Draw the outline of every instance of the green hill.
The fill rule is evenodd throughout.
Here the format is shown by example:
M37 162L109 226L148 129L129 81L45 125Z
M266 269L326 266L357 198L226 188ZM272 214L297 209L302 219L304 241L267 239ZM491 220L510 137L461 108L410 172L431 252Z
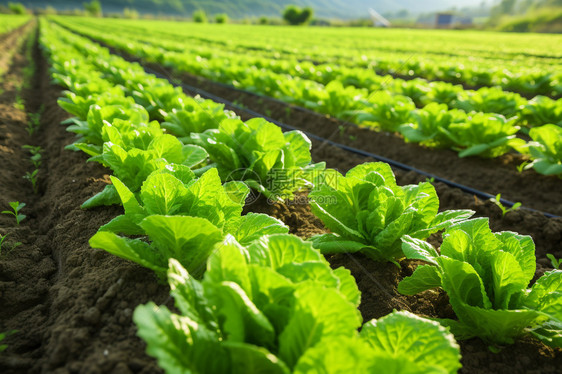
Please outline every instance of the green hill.
M146 13L168 15L190 16L195 9L203 9L209 14L226 13L232 18L238 18L262 16L273 16L280 17L283 9L290 4L302 6L310 6L314 9L317 16L323 18L338 18L345 19L349 18L368 17L368 8L373 8L381 13L397 11L407 9L411 12L425 12L448 9L453 6L463 6L471 3L471 0L430 0L422 2L415 0L277 0L239 0L233 1L223 0L101 0L104 13L121 12L126 7L135 9L141 13ZM82 9L83 0L24 0L20 2L27 7L43 8L47 6L51 6L58 10ZM9 2L13 2L18 0L0 0L0 4L5 5Z

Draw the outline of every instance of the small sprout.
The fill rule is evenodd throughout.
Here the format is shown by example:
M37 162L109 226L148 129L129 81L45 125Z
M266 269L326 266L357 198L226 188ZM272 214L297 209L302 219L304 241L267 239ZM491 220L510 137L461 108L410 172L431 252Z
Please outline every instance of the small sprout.
M5 210L0 213L5 214L9 214L14 216L16 220L17 225L19 226L20 222L26 218L26 215L21 214L19 213L21 209L25 207L27 205L24 203L20 203L16 201L17 202L9 202L10 207L14 210L12 211Z
M27 127L26 129L29 135L33 135L40 125L40 113L28 113L29 122L27 123Z
M352 135L350 135L349 138L351 141L354 141L358 138L356 136Z
M433 184L435 182L435 178L433 177L427 177L425 181L426 182L431 183L429 184Z
M548 254L545 256L549 259L550 259L552 265L554 269L560 269L562 264L562 258L558 259L552 254Z
M8 234L4 235L1 235L0 233L0 255L2 251L2 247L5 240L8 236Z
M17 332L17 330L13 330L11 331L0 333L0 342L6 338L8 336L13 334ZM2 352L7 349L8 346L4 344L0 344L0 352Z
M38 193L38 189L37 180L38 179L37 175L39 170L37 169L36 169L32 172L27 172L25 176L23 176L23 178L28 180L31 182L33 189L34 193L36 194Z
M502 217L504 217L508 212L517 210L523 205L519 202L514 203L514 205L510 208L506 208L501 202L501 194L497 194L495 198L491 198L490 200L500 208L502 212Z
M525 161L516 167L518 172L521 173L525 170L529 169L528 168L527 166L532 163L528 161Z
M18 94L16 97L15 101L13 105L15 109L20 110L25 110L25 106L24 105L23 100Z
M6 241L5 246L4 245L4 243L6 239L8 236L8 234L5 235L1 235L0 233L0 255L2 252L2 247L4 246L4 248L8 248L8 244ZM9 247L9 251L10 251L23 244L20 242L14 242L16 243L12 243Z
M36 169L38 169L41 164L41 157L42 159L41 152L43 151L41 147L39 146L24 145L22 148L28 150L31 154L32 155L30 159L30 160Z
M339 132L340 137L343 137L345 133L346 127L347 126L341 125L338 126Z

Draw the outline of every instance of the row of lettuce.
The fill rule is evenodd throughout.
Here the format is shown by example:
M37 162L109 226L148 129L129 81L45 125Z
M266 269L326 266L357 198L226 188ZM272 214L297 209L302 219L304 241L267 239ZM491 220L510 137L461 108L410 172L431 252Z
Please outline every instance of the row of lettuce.
M359 124L371 126L387 131L398 132L408 141L434 148L448 148L459 152L459 156L497 157L513 150L526 154L533 161L525 167L546 175L562 175L562 100L557 101L541 96L529 101L516 94L503 91L497 88L484 88L478 91L468 91L448 83L417 80L406 81L379 76L365 69L337 69L330 65L318 65L273 59L256 59L231 52L211 51L203 54L192 46L135 34L125 31L126 39L115 36L95 27L81 25L72 20L56 19L66 26L147 61L169 66L181 72L188 72L263 94ZM518 135L522 128L533 140L528 142Z
M558 36L529 36L514 38L510 35L457 34L417 30L391 30L374 32L370 30L328 30L322 29L300 30L231 26L187 25L147 21L112 20L112 29L128 32L133 31L139 35L156 35L163 39L169 39L182 44L189 38L189 45L201 45L216 49L228 49L269 59L293 59L337 66L367 68L381 74L390 74L409 77L414 76L472 86L498 86L504 89L533 95L562 96L562 73L560 69L560 52L551 46L561 43ZM493 42L502 38L512 39L501 45L502 54L498 54ZM83 20L79 22L99 26L102 22L94 20ZM439 46L433 42L437 37L440 41ZM482 42L488 36L488 42ZM415 40L411 34L416 33Z
M66 123L79 139L68 148L83 151L112 170L112 183L83 206L122 204L125 212L100 228L89 244L151 268L157 275L168 280L179 314L151 303L137 307L133 316L141 337L147 342L147 350L167 372L256 372L303 373L370 372L455 373L460 367L459 347L445 326L462 338L478 336L490 344L512 343L519 336L530 334L553 346L561 346L562 320L560 313L562 271L547 272L531 289L527 289L535 268L534 245L530 238L512 233L491 233L486 219L469 219L473 211L438 211L438 197L430 183L398 187L389 166L380 162L358 165L344 176L311 161L309 140L299 131L283 133L272 124L260 119L243 122L212 101L188 97L168 82L146 74L139 65L126 62L105 49L43 20L40 41L51 64L54 81L68 89L58 103L75 117ZM427 262L399 286L406 295L441 286L449 295L458 320L427 320L402 311L363 324L359 313L360 293L348 269L331 269L321 253L361 251L375 260L397 262L405 257ZM261 214L241 214L251 189L274 199L287 198L301 188L310 188L311 208L332 232L305 241L288 233L288 228L275 218ZM424 241L430 234L447 228L440 254ZM177 138L167 131L181 125L173 120L180 118L185 135ZM191 132L184 126L192 121Z
M124 26L117 29L121 35L127 35L127 40L143 44L142 48L133 44L129 53L151 58L160 63L165 63L175 67L182 67L198 74L202 71L208 74L214 73L209 77L229 83L236 82L243 87L257 85L240 78L241 71L231 72L222 68L217 71L217 66L227 66L230 70L234 66L239 69L248 70L252 68L281 75L288 75L307 81L312 81L325 85L333 81L340 82L344 88L350 86L359 89L354 96L369 97L370 93L384 91L396 96L409 97L410 104L420 108L432 103L446 104L449 109L460 109L466 112L479 112L501 114L508 118L517 117L519 125L532 127L562 121L560 116L549 115L548 109L559 108L559 115L562 110L562 103L542 96L530 101L518 94L504 91L498 87L486 87L477 91L465 90L461 86L441 81L433 82L418 78L408 80L378 75L373 70L355 65L348 67L336 64L302 61L298 59L257 55L251 50L241 54L239 49L194 42L171 37L166 33L156 31L152 33L141 32ZM104 39L109 38L113 45L115 37L107 34L106 26L99 21L86 21L80 20L72 24L82 32L92 33L92 29L98 32L94 37ZM355 109L350 102L351 107L343 108L331 114L343 114ZM197 56L197 60L186 65L182 61L192 59ZM320 109L339 109L335 107L321 106ZM68 19L58 19L66 24ZM268 89L275 92L274 86Z
M0 14L0 36L18 28L22 26L31 19L28 15Z

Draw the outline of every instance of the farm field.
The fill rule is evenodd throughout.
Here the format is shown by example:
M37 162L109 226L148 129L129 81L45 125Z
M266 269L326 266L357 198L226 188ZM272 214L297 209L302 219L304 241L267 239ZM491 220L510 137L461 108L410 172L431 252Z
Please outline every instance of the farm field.
M556 373L562 362L562 271L555 268L562 254L562 39L556 35L514 35L474 32L275 27L59 17L26 18L0 31L0 165L0 210L9 210L11 202L25 203L20 212L0 214L0 372L5 373L376 373ZM488 198L499 194L504 200L499 206Z

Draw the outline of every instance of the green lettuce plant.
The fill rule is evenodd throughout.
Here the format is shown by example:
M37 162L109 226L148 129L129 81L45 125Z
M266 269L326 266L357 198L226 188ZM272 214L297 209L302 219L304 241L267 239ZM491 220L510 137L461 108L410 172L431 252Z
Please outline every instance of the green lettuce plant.
M295 192L305 186L311 186L312 172L324 169L325 163L312 164L310 152L311 144L310 140L300 131L292 131L283 133L279 127L261 118L256 118L245 122L235 119L228 119L221 122L218 129L211 129L199 134L191 134L192 143L203 147L208 153L211 161L216 164L220 176L223 181L243 181L251 188L271 199L283 199L292 197Z
M529 134L533 141L528 143L527 148L522 151L530 153L532 162L525 166L525 170L532 168L539 173L545 175L555 175L562 176L562 127L554 125L544 125L546 126L536 127L531 129Z
M411 295L430 289L440 287L446 291L458 320L444 319L438 320L443 324L450 327L457 339L465 339L477 337L492 345L512 344L516 339L526 335L531 335L554 347L562 347L562 271L556 270L545 273L532 287L528 288L530 281L534 277L536 268L535 247L531 237L509 232L492 233L487 218L478 218L459 223L447 229L439 252L426 242L409 236L404 237L402 248L407 258L425 261L425 265L418 266L414 273L400 282L398 289L403 294Z
M179 216L189 216L205 218L224 233L232 233L241 243L245 244L266 234L281 233L288 233L288 228L275 218L262 214L250 213L245 216L241 215L249 189L243 182L228 182L222 185L217 170L213 168L204 173L200 178L196 178L194 173L189 168L182 165L172 165L156 171L149 175L136 195L130 190L116 177L111 177L126 213L115 217L112 221L101 227L99 231L108 231L130 235L141 235L145 234L140 224L145 218L154 215Z
M103 144L103 153L95 159L113 170L115 176L133 192L138 192L142 184L150 174L156 170L162 169L172 164L178 164L193 167L202 163L207 159L207 154L202 148L191 145L184 145L175 137L168 134L154 137L145 149L133 148L126 150L120 145L109 142ZM114 185L108 183L102 191L86 201L81 208L86 209L97 206L118 204L120 200Z
M342 268L333 270L322 256L307 243L296 237L288 235L274 235L263 238L247 247L240 246L230 237L216 247L209 260L203 281L197 281L174 260L170 260L168 280L179 314L173 313L164 306L159 307L152 303L137 307L133 318L139 329L138 334L146 341L148 354L157 358L159 364L167 373L182 372L259 373L360 373L384 370L388 373L400 373L407 369L413 372L432 372L455 373L460 366L459 349L450 333L436 323L402 312L394 313L382 319L365 324L360 335L356 331L362 321L356 307L359 301L359 293L350 273ZM424 341L423 346L414 342Z
M525 144L524 140L516 137L519 127L514 125L515 119L507 119L501 115L481 113L473 113L464 121L452 124L447 128L443 130L454 143L453 149L459 151L459 157L476 156L491 158L501 156L513 148L517 149Z
M420 239L426 239L431 234L470 217L475 212L468 210L446 211L438 213L439 201L433 186L427 182L418 185L398 186L390 166L384 162L362 164L350 170L345 177L333 170L322 183L317 183L309 195L312 212L318 217L331 232L311 238L313 245L324 253L351 252L361 252L374 260L395 262L403 256L400 239L406 234Z

